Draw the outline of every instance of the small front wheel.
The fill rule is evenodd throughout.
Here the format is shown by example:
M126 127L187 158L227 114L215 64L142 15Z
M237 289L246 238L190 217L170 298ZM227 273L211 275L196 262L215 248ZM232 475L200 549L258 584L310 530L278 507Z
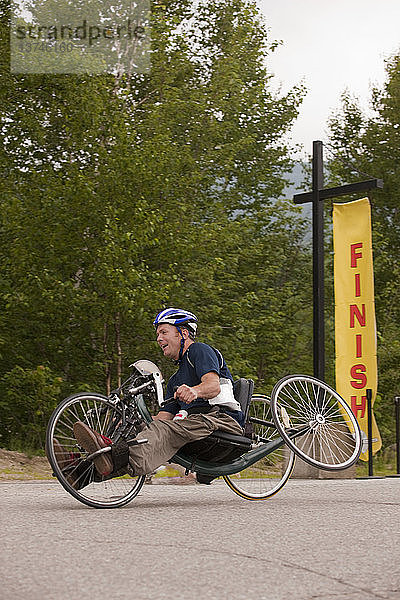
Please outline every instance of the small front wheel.
M317 468L328 470L343 470L353 465L359 457L361 450L361 432L357 421L352 411L343 398L332 388L325 383L313 377L301 375L292 375L281 379L275 386L272 392L272 414L275 424L286 444L304 461Z
M89 506L97 508L115 508L125 505L137 495L144 484L145 476L134 476L125 471L112 478L105 478L98 475L93 463L87 460L87 452L77 444L73 431L73 426L76 421L82 421L101 434L111 439L121 418L121 411L104 396L99 394L81 393L67 398L58 405L51 416L47 429L46 438L46 453L55 475L65 489L78 500Z
M287 447L281 447L261 459L246 469L234 475L224 476L224 480L231 489L242 498L249 500L263 500L274 496L285 484L292 473L295 457L294 453ZM252 431L253 446L261 445L278 437L279 433L272 420L270 400L267 396L258 394L252 397L249 412L249 421Z

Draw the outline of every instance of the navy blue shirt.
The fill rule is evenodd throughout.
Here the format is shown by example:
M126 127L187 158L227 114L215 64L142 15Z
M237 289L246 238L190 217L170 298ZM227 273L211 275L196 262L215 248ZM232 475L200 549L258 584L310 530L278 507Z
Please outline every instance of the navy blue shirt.
M190 388L201 383L201 378L206 374L210 372L215 372L221 377L234 381L221 353L217 350L206 344L199 342L194 342L188 348L180 361L178 369L169 380L166 389L166 399L173 398L175 388L186 383ZM204 399L198 398L191 403L187 404L177 399L165 406L166 407L162 409L175 415L181 409L186 409L196 406L209 406L208 400ZM243 426L244 414L240 411L229 411L224 409L225 412L234 418Z

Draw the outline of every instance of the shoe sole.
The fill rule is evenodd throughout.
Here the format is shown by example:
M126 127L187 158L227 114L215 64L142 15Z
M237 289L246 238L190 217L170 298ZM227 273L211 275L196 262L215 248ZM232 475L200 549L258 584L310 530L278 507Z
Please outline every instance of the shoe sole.
M81 446L90 454L91 454L105 447L105 444L100 444L96 433L85 424L78 421L73 426L74 435L80 446ZM107 455L101 454L92 460L96 468L96 469L100 475L105 476L110 475L113 470L113 464L111 459Z

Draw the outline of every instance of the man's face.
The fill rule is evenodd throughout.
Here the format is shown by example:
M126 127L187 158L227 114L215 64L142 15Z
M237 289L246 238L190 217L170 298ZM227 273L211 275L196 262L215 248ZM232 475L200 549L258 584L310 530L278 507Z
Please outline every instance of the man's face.
M163 352L164 356L176 360L179 358L179 354L181 342L181 336L175 326L168 324L160 324L157 328L157 342Z

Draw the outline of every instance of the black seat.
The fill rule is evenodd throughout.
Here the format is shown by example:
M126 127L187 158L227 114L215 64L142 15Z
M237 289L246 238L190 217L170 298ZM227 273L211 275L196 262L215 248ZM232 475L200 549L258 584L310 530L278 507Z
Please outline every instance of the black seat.
M254 382L250 379L240 378L233 384L233 388L234 396L241 406L242 411L245 417L245 422L247 421L251 398L253 394L254 386Z
M240 456L251 449L252 440L244 436L228 433L221 430L216 430L207 437L187 444L181 448L180 452L187 456L190 456L196 459L218 463L228 462ZM252 395L254 387L254 382L250 379L241 378L233 384L234 397L238 401L245 416L245 423L247 419Z

